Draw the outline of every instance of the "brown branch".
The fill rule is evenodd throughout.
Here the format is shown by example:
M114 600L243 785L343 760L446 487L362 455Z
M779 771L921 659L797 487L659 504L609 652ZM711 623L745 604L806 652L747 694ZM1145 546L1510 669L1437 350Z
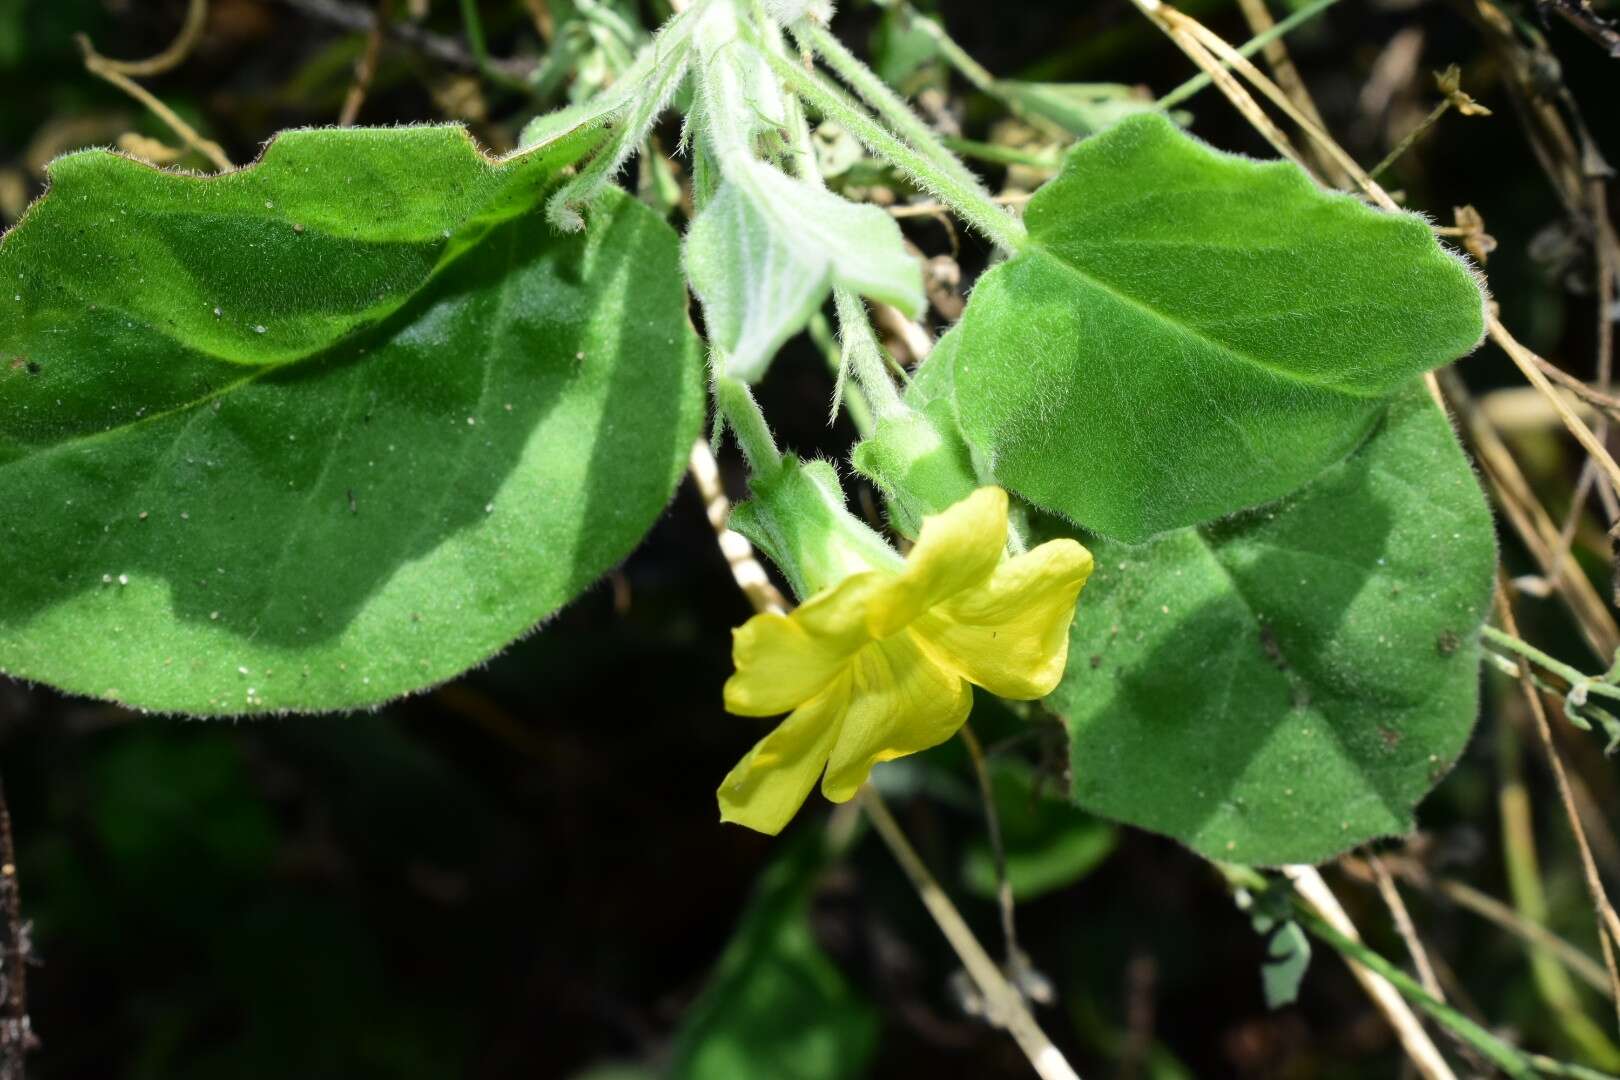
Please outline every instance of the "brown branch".
M391 0L379 0L375 23L367 34L362 52L356 63L354 78L348 90L338 118L338 127L349 127L354 125L376 72L383 37L390 20L392 5Z
M176 37L164 50L144 60L124 61L104 56L90 49L106 70L130 77L143 78L166 73L184 62L199 38L207 20L208 0L190 0L184 22Z

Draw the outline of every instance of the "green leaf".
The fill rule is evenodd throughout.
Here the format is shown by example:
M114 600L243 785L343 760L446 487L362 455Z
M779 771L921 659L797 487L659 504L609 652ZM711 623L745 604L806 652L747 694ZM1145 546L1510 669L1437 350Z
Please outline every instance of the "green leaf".
M702 419L701 355L688 322L675 234L649 211L621 195L607 200L586 236L558 236L533 209L581 147L570 136L500 164L483 159L456 128L287 133L251 168L209 180L159 172L103 152L58 161L50 192L0 246L0 277L9 296L0 317L0 495L9 581L0 595L0 670L147 709L210 715L365 707L446 679L483 660L559 608L630 551L667 503Z
M1096 533L1127 541L1206 521L1292 492L1351 451L1372 429L1389 397L1413 376L1468 352L1483 335L1483 298L1466 265L1442 249L1417 216L1377 212L1349 196L1322 191L1292 164L1256 162L1217 152L1184 135L1161 116L1138 116L1078 145L1058 178L1037 193L1026 213L1031 242L1023 252L981 278L961 323L954 389L964 431L1004 486Z
M1370 443L1288 500L1220 524L1178 531L1139 547L1088 538L1098 565L1077 611L1066 678L1048 702L1065 717L1071 734L1075 800L1087 810L1172 836L1213 859L1263 865L1322 861L1371 838L1410 831L1414 806L1449 769L1467 741L1477 710L1478 635L1496 563L1490 511L1443 415L1418 385L1399 397Z
M895 306L912 316L922 311L924 300L920 266L905 250L898 227L887 213L878 207L854 204L756 161L734 167L687 230L685 264L693 289L701 299L710 341L724 357L724 373L753 383L763 377L780 346L802 329L835 285Z
M1056 791L1041 791L1030 765L1018 759L998 759L991 763L992 783L1006 856L1007 879L1018 902L1030 901L1078 882L1108 858L1118 844L1116 827L1080 810L1060 799L1062 783L1054 785ZM988 840L982 837L969 844L962 861L963 878L968 887L980 896L992 898L997 890L994 856Z
M1275 1010L1293 1004L1312 959L1312 950L1309 938L1292 916L1292 907L1287 890L1270 889L1256 894L1240 888L1236 894L1238 906L1248 912L1253 929L1264 941L1267 950L1260 971L1263 992L1268 1008Z
M679 1080L731 1080L738 1077L766 1076L786 1080L844 1080L862 1075L876 1045L878 1018L873 1006L853 988L816 942L808 916L814 888L828 859L823 829L802 829L762 875L755 894L705 991L690 1009L675 1040L669 1075Z

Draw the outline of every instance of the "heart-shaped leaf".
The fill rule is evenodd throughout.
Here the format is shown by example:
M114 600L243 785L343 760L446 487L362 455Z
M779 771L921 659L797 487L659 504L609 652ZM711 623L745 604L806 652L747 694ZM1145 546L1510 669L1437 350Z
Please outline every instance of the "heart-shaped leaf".
M1097 562L1072 629L1068 673L1048 703L1064 716L1071 732L1075 800L1087 810L1170 835L1212 858L1260 865L1320 861L1372 838L1411 830L1413 807L1449 769L1467 741L1477 710L1478 637L1496 562L1490 510L1446 420L1419 386L1400 396L1370 442L1293 497L1218 525L1178 531L1137 547L1087 537Z
M1442 249L1418 216L1377 212L1349 196L1322 191L1292 164L1257 162L1210 150L1155 114L1127 119L1074 149L1061 174L1028 204L1029 246L981 279L961 322L954 389L964 431L1001 484L1096 533L1128 541L1213 519L1293 492L1362 442L1392 394L1415 375L1468 352L1483 336L1483 298L1466 265Z
M585 236L558 236L533 209L588 140L567 137L502 163L483 159L456 128L289 133L256 166L215 179L160 173L107 153L78 154L56 164L50 192L0 246L0 273L11 299L0 313L0 496L8 574L0 599L0 670L149 709L206 715L368 706L454 676L530 629L627 554L667 503L702 419L701 355L687 317L676 236L656 215L622 195L608 199Z

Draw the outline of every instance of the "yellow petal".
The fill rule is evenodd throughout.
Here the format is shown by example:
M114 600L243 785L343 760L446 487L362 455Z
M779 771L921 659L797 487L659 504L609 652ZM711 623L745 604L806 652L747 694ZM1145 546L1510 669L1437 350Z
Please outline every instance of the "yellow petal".
M880 594L873 597L869 621L875 637L893 635L932 606L987 579L1004 555L1007 535L1008 503L1006 492L998 487L983 487L939 514L926 517L903 572Z
M865 573L848 576L835 587L821 592L789 615L770 613L758 615L733 631L733 658L735 671L724 687L725 706L730 713L746 716L769 716L788 712L819 694L843 668L852 654L869 640L865 622L869 595L882 584L879 574Z
M851 666L852 692L821 789L829 800L844 802L853 796L877 763L927 749L950 738L966 719L972 704L972 690L959 676L941 667L918 645L910 631L870 644L857 653Z
M716 793L722 821L733 822L770 835L778 834L799 810L820 775L837 740L843 716L849 701L849 677L838 679L821 694L799 708L759 742L728 775Z
M1062 677L1068 652L1068 632L1079 594L1093 567L1092 555L1080 544L1069 539L1054 540L1001 564L983 585L960 593L934 608L912 625L925 647L944 665L999 696L1015 699L1035 699L1051 693Z

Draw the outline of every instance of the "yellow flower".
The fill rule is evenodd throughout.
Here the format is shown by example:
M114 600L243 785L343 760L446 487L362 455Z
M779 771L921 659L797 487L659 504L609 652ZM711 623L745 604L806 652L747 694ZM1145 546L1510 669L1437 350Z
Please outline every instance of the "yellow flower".
M923 523L917 543L901 569L857 572L811 598L789 615L761 614L734 631L734 673L725 686L726 709L741 716L791 715L753 748L728 776L717 792L722 818L774 835L795 815L820 775L825 797L839 803L852 797L877 763L927 749L950 738L967 718L972 700L971 682L1007 699L1035 699L1052 692L1063 674L1074 605L1094 563L1089 552L1073 539L1054 540L1016 557L1006 558L1007 496L1001 488L985 487Z

